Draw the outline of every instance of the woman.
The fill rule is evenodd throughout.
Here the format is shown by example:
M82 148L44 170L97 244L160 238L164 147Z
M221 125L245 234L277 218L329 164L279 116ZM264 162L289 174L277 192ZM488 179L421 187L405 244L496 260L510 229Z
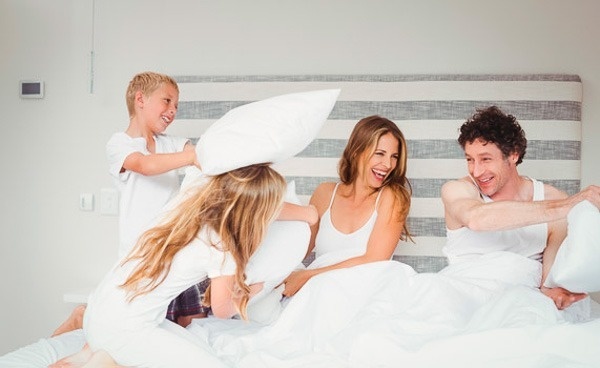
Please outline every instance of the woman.
M399 240L410 236L405 222L409 211L411 194L410 185L406 177L407 161L407 150L404 136L394 122L379 116L370 116L360 120L354 128L338 165L339 183L326 182L319 185L311 197L310 204L316 207L321 221L311 227L312 234L308 252L315 251L319 267L309 266L309 269L295 271L285 281L284 295L292 296L311 278L323 272L378 261L389 260L392 256Z
M246 285L244 271L249 259L263 239L268 226L276 217L314 222L314 208L296 206L289 212L281 213L286 183L282 176L267 165L252 165L212 177L204 184L191 188L160 224L144 233L131 253L111 270L91 296L84 317L84 333L90 349L56 364L57 367L73 365L86 361L87 366L110 366L116 363L127 366L162 367L189 367L199 364L212 367L225 366L210 351L209 347L180 326L165 319L166 310L171 300L189 287L208 277L212 280L204 298L216 317L225 318L238 314L245 319L248 300L262 288L262 283Z

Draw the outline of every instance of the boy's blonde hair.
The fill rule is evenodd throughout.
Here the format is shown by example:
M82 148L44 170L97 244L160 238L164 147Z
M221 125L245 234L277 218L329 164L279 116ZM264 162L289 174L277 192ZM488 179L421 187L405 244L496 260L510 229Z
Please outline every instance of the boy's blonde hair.
M231 253L236 263L236 270L233 297L240 301L237 307L241 316L245 319L250 289L245 283L245 269L250 257L262 241L269 225L275 218L282 205L286 186L285 179L267 164L259 164L245 167L212 177L206 184L190 189L183 201L169 213L162 223L142 234L136 246L123 263L130 261L140 261L122 286L129 292L129 300L152 291L164 280L170 269L175 254L193 240L201 229L207 227L220 237L220 243L211 245ZM208 288L205 304L210 305L210 287Z
M135 75L129 83L126 93L126 102L128 111L130 118L135 116L135 95L139 90L145 96L149 95L164 84L171 84L179 93L177 82L170 76L154 72L144 72Z

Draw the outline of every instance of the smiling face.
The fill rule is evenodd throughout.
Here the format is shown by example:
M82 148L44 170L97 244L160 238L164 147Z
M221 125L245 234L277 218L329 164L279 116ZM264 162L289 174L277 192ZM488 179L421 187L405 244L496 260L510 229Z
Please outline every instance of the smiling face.
M176 87L167 83L162 83L160 87L148 95L144 95L140 90L136 94L136 101L140 109L140 117L146 127L154 134L159 134L164 132L169 125L174 120L178 107L179 93Z
M386 133L380 137L374 150L370 157L366 156L371 152L365 151L363 160L364 164L359 170L359 175L369 187L376 188L380 188L385 180L396 167L398 163L399 151L398 153L399 141L390 133Z
M511 154L507 157L503 156L502 152L495 144L476 139L475 141L465 144L465 156L467 161L469 174L476 182L481 192L491 198L499 196L506 184L513 178L518 176L515 164L518 158L517 154Z

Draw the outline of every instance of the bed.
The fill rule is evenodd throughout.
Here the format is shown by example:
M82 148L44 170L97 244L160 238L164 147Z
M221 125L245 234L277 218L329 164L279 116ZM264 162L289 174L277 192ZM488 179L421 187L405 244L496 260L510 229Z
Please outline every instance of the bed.
M311 193L321 181L336 181L336 164L352 128L360 118L373 114L383 115L397 123L407 138L409 151L408 176L414 189L408 223L414 242L400 242L391 262L380 262L332 272L314 278L293 298L282 301L267 296L255 311L270 318L255 318L251 321L206 319L194 321L188 329L199 339L210 344L223 361L237 367L395 367L405 365L415 367L479 366L484 367L600 367L600 305L589 298L564 311L557 311L552 302L535 289L536 266L511 254L494 255L469 268L448 266L442 251L446 235L439 189L444 182L464 175L466 171L463 153L456 141L458 127L476 108L494 105L516 116L527 133L529 143L521 173L551 184L571 194L580 191L581 114L582 83L577 75L532 74L528 75L315 75L293 76L177 76L180 89L178 120L168 133L197 139L211 124L231 109L249 102L287 93L336 88L342 89L333 110L315 140L296 156L274 166L292 183L301 202L307 203ZM81 333L76 331L59 339L43 339L33 346L10 355L12 367L31 367L40 366L82 345ZM309 267L331 261L309 257L303 261Z
M466 172L464 154L456 141L459 127L478 107L497 105L506 112L515 115L527 133L528 143L527 154L521 169L522 173L543 181L572 194L580 191L581 113L582 83L578 75L317 75L295 76L180 76L176 78L180 88L180 101L176 124L170 127L170 133L195 139L216 120L233 108L249 102L287 93L335 88L342 89L331 114L315 140L294 158L275 166L290 181L295 181L297 192L301 200L306 204L316 186L323 181L337 181L336 165L354 124L361 118L375 113L395 121L406 136L409 151L408 174L413 190L411 209L408 224L416 242L400 242L394 258L410 265L419 272L437 272L447 264L441 250L445 240L445 229L442 204L440 198L440 187L445 181L464 176Z

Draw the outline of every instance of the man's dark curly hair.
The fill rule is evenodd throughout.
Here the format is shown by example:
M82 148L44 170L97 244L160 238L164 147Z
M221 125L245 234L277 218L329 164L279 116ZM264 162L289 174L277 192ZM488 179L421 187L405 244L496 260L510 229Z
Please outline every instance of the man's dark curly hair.
M515 117L509 114L504 114L497 106L492 106L482 109L477 109L475 114L461 126L458 142L464 150L466 143L472 143L478 139L486 142L495 144L501 151L506 159L511 153L517 153L519 156L516 165L521 163L526 151L527 143L525 133L517 121Z

